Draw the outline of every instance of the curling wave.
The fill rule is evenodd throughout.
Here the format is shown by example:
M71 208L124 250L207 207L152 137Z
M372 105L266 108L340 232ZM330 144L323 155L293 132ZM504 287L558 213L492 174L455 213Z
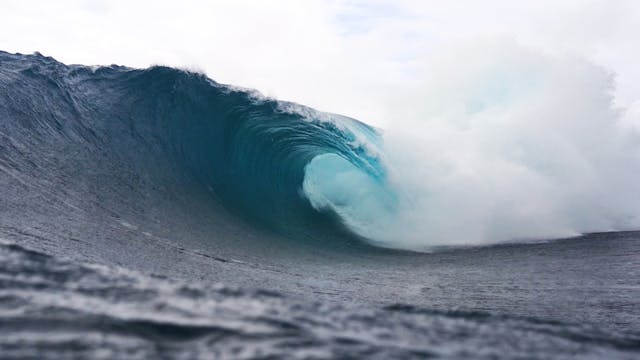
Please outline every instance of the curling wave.
M576 236L586 232L632 230L640 228L640 188L634 178L640 169L639 134L633 126L634 114L614 107L608 72L582 60L551 57L517 47L501 46L495 55L489 47L473 66L447 61L433 69L446 76L408 85L395 107L398 118L383 131L346 116L321 112L299 105L267 98L255 92L219 84L201 74L160 66L145 68L68 66L43 55L0 54L0 169L6 174L4 198L10 208L2 222L21 229L25 219L41 218L44 224L69 212L67 222L82 234L106 216L120 222L142 224L163 223L153 231L168 232L167 227L191 231L195 222L212 222L197 228L221 241L231 238L263 238L252 230L265 228L297 242L353 246L364 241L381 247L425 251L435 247L479 245ZM233 227L231 223L240 219L252 224ZM39 199L25 199L20 193L38 194Z
M3 89L0 101L1 127L3 138L1 163L5 172L24 173L20 167L29 162L28 158L48 156L42 144L54 142L68 153L52 154L50 160L75 153L89 153L74 165L82 168L101 161L97 154L103 154L114 163L122 162L128 169L125 187L136 187L134 178L148 179L155 184L153 197L165 197L167 192L178 192L186 185L200 189L198 198L221 203L227 209L254 223L298 239L317 239L332 234L345 238L372 237L372 228L378 219L388 216L394 211L394 194L387 186L387 175L381 159L379 131L351 118L319 112L294 104L265 98L253 92L218 84L203 75L166 67L156 67L140 70L117 66L104 67L68 66L39 54L28 56L0 53L0 85ZM85 179L83 187L100 187L100 183L90 183Z

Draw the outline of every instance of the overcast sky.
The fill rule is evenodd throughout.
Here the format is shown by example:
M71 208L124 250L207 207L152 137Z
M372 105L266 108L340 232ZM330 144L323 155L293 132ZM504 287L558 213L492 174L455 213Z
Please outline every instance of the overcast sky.
M208 1L56 0L3 0L0 4L0 50L27 53L38 51L67 63L100 64L114 63L138 67L161 64L183 67L203 71L217 81L257 89L267 95L353 116L383 127L394 119L385 100L400 92L405 83L428 81L423 64L429 63L429 59L451 51L456 45L499 41L510 42L541 51L584 57L616 74L617 102L624 106L640 98L640 68L637 64L640 52L640 1L626 0L538 0L534 1L490 0L429 1L409 0L380 1L316 0L268 1L260 0Z

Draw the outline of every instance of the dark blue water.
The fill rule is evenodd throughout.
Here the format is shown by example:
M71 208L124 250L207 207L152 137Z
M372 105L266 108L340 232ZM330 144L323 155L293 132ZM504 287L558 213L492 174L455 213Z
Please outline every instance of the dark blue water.
M356 174L357 183L379 193L380 211L393 211L394 194L386 188L386 170L371 152L379 140L378 131L358 121L260 97L252 93L218 84L203 76L165 67L137 70L116 66L96 68L65 65L42 55L15 55L0 52L0 335L1 358L495 358L637 358L640 351L640 233L605 233L543 243L446 250L428 254L395 251L369 247L357 229L359 214L349 218L313 203L326 195L344 198L343 189L327 188L327 173L334 171ZM302 184L313 179L317 193Z

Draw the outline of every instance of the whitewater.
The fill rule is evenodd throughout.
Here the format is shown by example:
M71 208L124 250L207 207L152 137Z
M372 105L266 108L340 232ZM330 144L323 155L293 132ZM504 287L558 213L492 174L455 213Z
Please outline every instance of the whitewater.
M429 63L433 74L456 74L407 83L403 96L391 97L396 121L381 129L362 121L263 96L255 91L217 83L204 74L162 66L140 69L118 66L67 65L40 54L25 55L0 52L0 353L10 357L74 358L165 357L186 358L423 358L427 357L634 358L640 349L640 267L640 187L635 179L640 172L640 139L634 109L624 109L613 102L613 79L607 71L582 59L544 54L513 46L497 52L485 51L471 64L459 64L464 52Z

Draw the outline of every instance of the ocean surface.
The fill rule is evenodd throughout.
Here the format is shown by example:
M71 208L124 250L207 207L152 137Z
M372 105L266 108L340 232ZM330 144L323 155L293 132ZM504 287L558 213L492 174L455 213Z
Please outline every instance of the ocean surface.
M380 131L357 120L267 98L255 92L216 83L203 75L166 67L135 69L119 66L92 67L63 64L48 56L0 53L0 358L181 359L421 359L425 358L476 359L635 359L640 357L640 232L595 233L566 239L481 246L431 248L421 252L400 250L375 242L375 220L395 213L399 195L393 189L382 157Z

